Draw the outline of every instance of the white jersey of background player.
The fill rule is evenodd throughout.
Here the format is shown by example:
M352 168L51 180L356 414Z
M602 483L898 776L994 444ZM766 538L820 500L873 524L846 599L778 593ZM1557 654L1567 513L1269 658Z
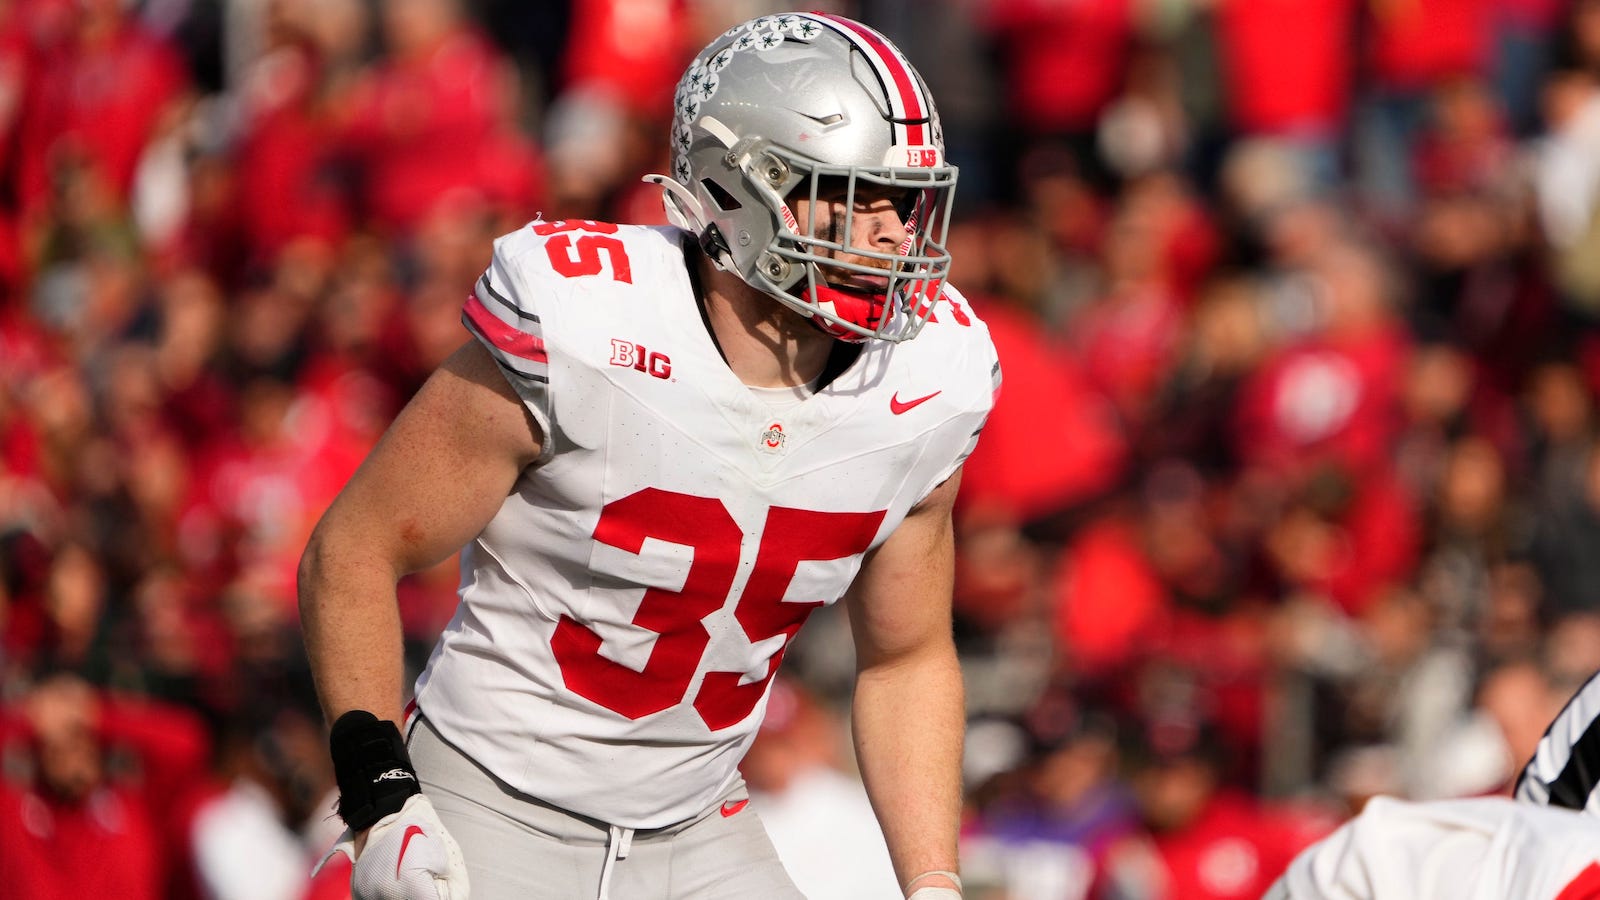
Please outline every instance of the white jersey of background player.
M1360 815L1298 855L1264 900L1572 900L1600 899L1600 819L1572 811L1517 802L1508 797L1495 796L1448 801L1406 802L1383 797L1372 799Z
M992 404L1000 370L985 328L945 280L950 257L942 247L956 171L945 162L937 117L920 77L882 35L839 16L766 16L730 30L701 53L678 86L671 177L659 176L675 227L644 228L583 221L536 221L496 242L492 264L467 301L463 317L474 337L421 390L318 526L302 568L302 613L319 691L331 720L345 819L368 839L352 879L358 896L456 896L462 869L508 898L549 884L514 885L496 864L518 838L457 849L444 830L461 811L436 814L390 735L401 695L394 578L465 547L460 606L417 686L417 704L432 731L508 789L506 805L530 801L597 824L608 837L594 858L601 896L639 830L691 828L739 786L736 765L754 735L786 643L812 609L847 595L859 666L853 713L859 764L906 892L954 897L962 717L960 679L950 635L951 507L960 469ZM741 859L714 849L699 857L740 877ZM673 866L696 866L691 835Z
M1300 900L1402 900L1473 898L1517 900L1600 900L1600 721L1600 674L1579 689L1549 727L1519 778L1514 799L1502 797L1411 803L1382 798L1372 801L1360 816L1300 854L1267 897Z

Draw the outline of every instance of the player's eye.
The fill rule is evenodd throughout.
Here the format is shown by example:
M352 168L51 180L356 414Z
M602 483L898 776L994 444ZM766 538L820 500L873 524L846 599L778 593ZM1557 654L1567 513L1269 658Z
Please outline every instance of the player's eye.
M854 200L854 210L859 213L882 213L892 208L903 222L917 206L920 191L903 191L874 186L858 186Z
M922 191L905 191L895 199L895 205L896 211L902 222L909 222L918 205Z
M817 200L822 203L834 203L845 202L850 196L850 188L849 179L843 176L824 176L817 179L816 192ZM859 203L860 195L858 190L857 197Z

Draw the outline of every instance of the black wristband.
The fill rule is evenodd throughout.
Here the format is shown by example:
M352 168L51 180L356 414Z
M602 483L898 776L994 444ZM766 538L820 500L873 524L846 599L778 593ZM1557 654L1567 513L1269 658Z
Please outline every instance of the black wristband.
M399 730L392 721L377 719L372 713L362 710L353 710L342 714L330 729L330 748L340 795L337 812L353 831L363 831L384 817L399 811L409 797L420 792L420 786Z

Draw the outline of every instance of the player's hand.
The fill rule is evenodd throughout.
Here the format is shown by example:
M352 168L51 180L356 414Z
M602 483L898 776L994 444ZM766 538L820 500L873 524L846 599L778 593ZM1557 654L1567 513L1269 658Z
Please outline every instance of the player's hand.
M357 839L347 830L325 859L342 852L353 860L351 883L353 900L469 900L469 882L460 848L443 826L426 795L416 794L407 799L400 811L381 819Z
M942 887L925 887L917 890L908 896L906 900L963 900L960 892L952 888Z

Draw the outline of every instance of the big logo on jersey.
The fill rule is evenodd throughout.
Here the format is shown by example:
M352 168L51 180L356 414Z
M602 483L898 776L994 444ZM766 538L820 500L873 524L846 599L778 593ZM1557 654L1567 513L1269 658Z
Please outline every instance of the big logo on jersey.
M567 689L632 720L653 714L683 703L711 636L701 620L725 606L736 579L745 534L720 500L647 488L604 506L593 539L637 555L647 538L691 547L694 555L681 591L647 588L631 624L658 634L644 669L636 670L601 656L599 634L570 616L563 614L551 641ZM783 599L800 561L841 560L866 552L886 512L826 512L772 506L768 509L752 570L733 613L751 644L782 636L782 646L771 656L764 678L741 685L742 672L707 672L692 700L695 709L712 732L736 725L753 711L782 660L787 645L812 611L825 601L794 602Z
M646 372L657 379L671 379L672 370L670 358L665 354L648 350L644 345L629 341L612 338L611 342L612 352L609 365L635 369L640 372Z

